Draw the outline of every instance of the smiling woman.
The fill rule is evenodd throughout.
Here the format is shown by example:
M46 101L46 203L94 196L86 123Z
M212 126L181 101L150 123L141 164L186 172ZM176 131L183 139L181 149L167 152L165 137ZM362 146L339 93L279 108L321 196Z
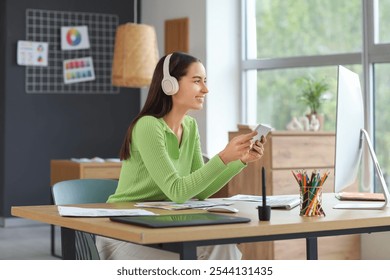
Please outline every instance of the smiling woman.
M208 91L206 84L206 71L200 60L187 54L177 52L161 58L155 69L147 99L142 110L129 126L120 153L123 162L117 190L108 200L109 203L130 201L153 201L166 200L181 203L193 198L202 200L208 198L222 188L233 177L246 167L247 163L259 160L263 154L264 139L253 144L251 140L258 132L240 135L232 139L221 152L204 164L200 143L198 128L195 119L186 114L191 110L201 110ZM135 244L99 237L96 242L102 259L178 259L178 254L140 246ZM241 259L241 253L234 244L232 245L206 246L198 248L198 259Z

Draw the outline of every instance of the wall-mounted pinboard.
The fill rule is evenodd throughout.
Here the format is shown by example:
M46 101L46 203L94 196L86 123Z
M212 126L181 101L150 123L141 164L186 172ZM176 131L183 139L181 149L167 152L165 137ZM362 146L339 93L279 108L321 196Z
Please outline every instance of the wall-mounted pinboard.
M111 70L116 27L118 26L119 20L118 15L106 14L77 12L59 11L35 9L26 9L26 41L45 42L49 43L48 60L48 66L44 67L38 66L26 66L26 80L25 84L26 92L32 94L108 94L119 93L119 88L112 85L111 80ZM84 49L64 50L61 45L61 27L86 26L88 31L89 47ZM75 68L73 72L80 74L88 74L88 71L82 71L81 67L92 66L85 64L89 61L93 61L93 78L86 77L85 79L78 77L80 82L69 82L72 78L64 76L68 66ZM80 34L72 30L72 33L68 34L69 43L78 42ZM71 65L69 61L75 61Z

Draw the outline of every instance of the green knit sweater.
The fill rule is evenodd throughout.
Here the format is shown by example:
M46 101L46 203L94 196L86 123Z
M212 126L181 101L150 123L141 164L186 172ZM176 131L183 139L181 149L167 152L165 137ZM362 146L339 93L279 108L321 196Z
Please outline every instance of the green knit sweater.
M123 161L117 191L109 197L108 202L168 200L178 203L184 202L191 198L206 199L224 186L229 180L247 166L238 160L225 165L217 154L205 164L203 162L197 125L196 120L186 115L182 125L183 129L182 140L180 146L176 136L163 119L150 116L144 116L138 120L133 130L131 145L130 158Z

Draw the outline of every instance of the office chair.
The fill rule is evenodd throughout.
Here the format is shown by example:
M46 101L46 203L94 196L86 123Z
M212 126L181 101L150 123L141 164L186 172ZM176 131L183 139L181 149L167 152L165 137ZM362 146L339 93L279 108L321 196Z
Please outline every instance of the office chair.
M118 181L109 179L78 179L74 180L70 180L59 182L53 185L52 192L53 201L55 205L79 204L94 203L102 203L106 202L109 196L114 193L117 187ZM79 231L75 231L75 235L76 259L81 260L99 260L100 258L95 243L95 235L88 233ZM52 248L52 255L54 251L54 227L53 225L51 236L52 240L51 244Z

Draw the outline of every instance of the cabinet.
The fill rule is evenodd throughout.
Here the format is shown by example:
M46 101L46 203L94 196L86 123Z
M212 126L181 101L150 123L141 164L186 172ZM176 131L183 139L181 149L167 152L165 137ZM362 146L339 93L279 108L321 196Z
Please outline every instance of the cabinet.
M82 179L86 178L103 179L101 178L110 179L118 179L120 173L122 162L86 162L82 163L76 162L69 160L51 160L50 167L51 172L50 173L50 182L51 186L60 181L75 179Z
M274 131L267 135L267 142L265 146L265 153L261 160L250 164L240 173L233 178L216 196L225 197L241 194L261 195L261 167L264 166L266 170L267 195L299 194L299 189L297 183L292 175L291 170L305 169L309 171L315 169L324 171L329 170L330 174L324 185L323 192L333 192L334 172L335 134L330 132L305 132L283 131ZM295 240L241 244L244 259L305 259L306 255L304 238ZM319 259L360 259L360 235L350 235L346 236L318 238L318 245ZM229 140L240 134L251 132L249 126L238 125L238 131L229 133ZM353 191L353 186L348 190Z

